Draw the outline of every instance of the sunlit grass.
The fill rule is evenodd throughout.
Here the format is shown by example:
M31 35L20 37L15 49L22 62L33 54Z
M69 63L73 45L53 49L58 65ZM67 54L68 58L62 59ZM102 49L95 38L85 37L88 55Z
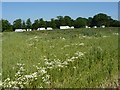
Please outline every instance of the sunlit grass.
M3 82L6 78L10 78L12 81L16 80L14 76L18 72L19 68L17 68L17 63L21 63L26 65L24 65L25 71L25 75L28 75L33 73L36 72L36 66L39 67L46 68L45 70L47 71L47 75L50 75L49 82L51 83L47 84L46 84L42 81L41 81L40 77L34 82L33 80L34 85L33 86L29 84L29 85L24 87L38 87L59 88L76 88L85 87L83 88L90 87L116 87L117 81L116 83L117 78L118 70L118 37L117 28L107 28L103 29L97 28L99 29L84 29L64 30L42 31L36 31L19 33L11 32L4 32L3 35L2 49L3 61ZM52 64L52 68L51 70L49 64ZM68 64L63 64L63 63L67 63ZM111 83L111 82L115 82L115 83ZM47 64L45 63L48 62Z

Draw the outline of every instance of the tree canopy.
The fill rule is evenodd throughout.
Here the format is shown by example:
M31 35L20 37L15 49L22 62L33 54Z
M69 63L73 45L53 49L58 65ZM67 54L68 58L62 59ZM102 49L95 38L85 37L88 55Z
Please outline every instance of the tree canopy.
M21 29L19 28L25 29L30 28L36 30L39 28L44 27L44 28L49 27L53 27L51 28L56 29L60 27L61 26L74 26L75 28L79 28L87 26L93 27L94 26L98 26L98 27L102 25L105 25L107 27L120 27L120 21L112 19L111 17L106 14L102 13L98 13L100 14L96 14L95 16L86 18L80 17L76 18L75 20L73 19L69 16L57 16L56 18L52 18L50 21L46 21L42 18L36 20L35 19L33 23L29 17L26 21L19 19L17 19L11 23L7 20L1 19L3 20L0 20L1 23L2 21L2 31L14 31L16 29Z

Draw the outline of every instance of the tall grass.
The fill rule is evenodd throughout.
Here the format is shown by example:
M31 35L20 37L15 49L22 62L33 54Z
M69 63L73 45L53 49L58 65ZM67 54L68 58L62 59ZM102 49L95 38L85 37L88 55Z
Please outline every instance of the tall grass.
M0 33L0 87L2 83L2 33Z
M118 37L117 28L107 28L103 29L97 28L99 29L84 29L64 30L42 31L25 32L21 33L9 32L4 32L3 35L3 40L2 44L3 48L2 50L3 62L3 78L4 86L2 87L18 87L37 88L35 87L41 88L39 87L48 88L77 88L98 87L116 87L118 83L117 84L118 66ZM24 77L23 83L20 83L20 79L19 81L18 78L22 78ZM21 69L20 68L17 64L17 63L21 63L23 69ZM32 78L32 79L25 76L27 75L32 75ZM43 70L47 73L39 73ZM15 80L17 84L13 84L11 82L11 81L15 82ZM36 71L36 76L33 75ZM11 84L7 85L9 81ZM24 84L25 81L28 84ZM7 79L9 78L10 80Z

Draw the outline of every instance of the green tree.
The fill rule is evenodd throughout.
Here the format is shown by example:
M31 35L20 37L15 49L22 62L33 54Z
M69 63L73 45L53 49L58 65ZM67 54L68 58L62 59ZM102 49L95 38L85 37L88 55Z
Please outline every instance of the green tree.
M111 27L120 27L120 21L111 19L110 24Z
M51 21L46 21L46 27L51 27Z
M67 16L64 17L65 25L67 26L71 26L72 24L71 19L72 21L71 17Z
M3 20L2 18L2 24L1 22L2 26L2 32L5 31L12 31L12 27L8 20Z
M66 25L65 20L63 16L57 16L57 19L59 23L58 24L57 22L58 26L62 26Z
M75 23L74 25L75 21L76 20L71 19L71 26L75 26Z
M20 19L16 19L13 23L13 27L14 29L18 29L22 28L22 20Z
M32 23L30 19L31 18L27 19L26 23L26 27L29 28L33 27L32 26Z
M56 24L54 19L52 17L50 24L51 27L55 29L56 28Z
M75 21L75 26L76 28L85 27L87 24L87 19L86 18L78 17Z
M60 26L60 23L58 19L53 20L55 21L56 27L57 28L61 27Z
M107 26L111 25L110 24L111 17L106 15L107 14L100 13L98 14L93 17L92 23L93 27L94 25L99 26L103 25Z
M22 28L25 29L26 29L26 25L24 20L22 23Z
M42 17L40 20L39 18L39 27L46 27L46 23L43 19Z
M39 20L38 19L33 21L35 22L32 24L32 29L33 29L37 30L39 27Z
M88 26L92 26L92 19L94 18L90 17L89 16L87 23Z

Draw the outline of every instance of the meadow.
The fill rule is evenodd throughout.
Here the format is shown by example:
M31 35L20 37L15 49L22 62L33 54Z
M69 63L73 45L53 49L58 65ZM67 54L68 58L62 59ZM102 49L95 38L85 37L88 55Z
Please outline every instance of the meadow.
M8 88L8 87L15 88L88 88L92 88L117 87L118 85L117 78L118 80L118 28L114 28L110 27L112 28L107 28L87 29L83 28L70 30L62 30L40 31L36 31L19 33L11 32L3 32L2 39L2 76L3 86L1 87Z

